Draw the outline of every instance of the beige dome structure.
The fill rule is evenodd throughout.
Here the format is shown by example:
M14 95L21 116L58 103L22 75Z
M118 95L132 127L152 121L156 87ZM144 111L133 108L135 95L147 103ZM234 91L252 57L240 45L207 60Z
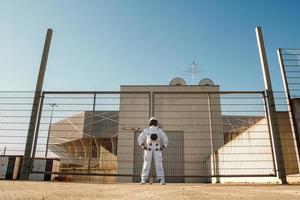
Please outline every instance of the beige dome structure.
M200 81L199 80L199 85L207 86L211 86L215 85L213 81L211 79L205 78L203 79Z
M183 79L179 77L175 77L177 78L172 79L169 84L169 85L174 86L185 86L186 85L186 81Z

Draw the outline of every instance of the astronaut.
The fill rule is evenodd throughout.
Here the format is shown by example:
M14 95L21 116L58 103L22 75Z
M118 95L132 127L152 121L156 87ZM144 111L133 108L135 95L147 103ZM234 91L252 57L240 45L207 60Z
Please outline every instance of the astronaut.
M160 184L164 185L165 183L165 179L163 166L162 159L162 153L163 149L167 148L168 144L168 138L164 131L160 128L158 126L158 120L152 116L149 120L149 127L143 130L143 131L139 136L137 140L140 147L144 149L144 161L141 176L141 184L145 184L148 178L151 165L152 156L154 155L157 178L160 179Z

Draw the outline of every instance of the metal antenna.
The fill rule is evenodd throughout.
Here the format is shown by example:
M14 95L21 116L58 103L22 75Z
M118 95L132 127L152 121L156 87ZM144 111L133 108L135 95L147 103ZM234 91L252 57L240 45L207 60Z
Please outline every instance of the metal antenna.
M201 72L203 72L199 70L198 66L199 66L197 62L196 61L195 59L192 63L192 65L191 69L190 69L185 72L192 73L193 86L194 84L195 86L195 82L196 74Z

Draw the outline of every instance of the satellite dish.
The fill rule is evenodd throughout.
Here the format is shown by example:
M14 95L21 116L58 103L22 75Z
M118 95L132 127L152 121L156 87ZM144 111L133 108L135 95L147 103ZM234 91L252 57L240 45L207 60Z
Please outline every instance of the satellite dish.
M214 83L211 79L206 78L202 79L199 83L199 85L206 86L213 86L214 84Z
M177 78L172 79L169 84L169 85L176 86L185 86L186 84L185 80L179 77L175 77Z

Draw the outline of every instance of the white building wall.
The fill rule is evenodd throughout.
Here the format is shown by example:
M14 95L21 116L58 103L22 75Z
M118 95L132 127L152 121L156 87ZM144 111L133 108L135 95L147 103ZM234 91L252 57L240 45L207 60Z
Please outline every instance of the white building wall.
M225 176L231 176L240 175L244 177L236 178L224 178L222 177L218 179L221 183L228 182L279 182L279 179L276 177L249 177L252 175L260 175L258 176L266 175L266 176L270 175L275 174L275 170L273 160L271 142L268 127L268 123L266 118L264 118L238 136L233 140L229 142L219 149L213 154L214 158L212 159L215 163L214 167L214 171L216 175ZM218 181L215 178L214 181ZM251 175L248 177L244 176Z

